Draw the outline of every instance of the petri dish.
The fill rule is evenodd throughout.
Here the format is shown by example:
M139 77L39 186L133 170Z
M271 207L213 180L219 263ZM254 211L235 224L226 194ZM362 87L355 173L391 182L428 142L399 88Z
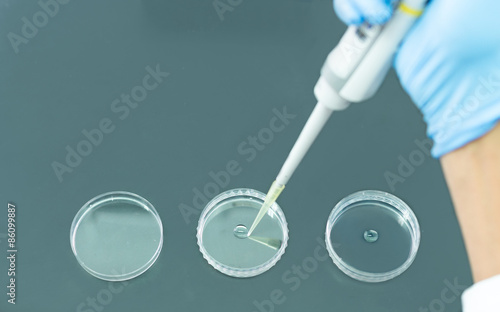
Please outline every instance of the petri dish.
M253 189L233 189L220 194L211 200L203 210L199 220L197 231L197 241L202 254L209 264L222 273L234 277L244 278L258 275L268 270L276 264L284 253L288 239L288 230L285 216L277 203L273 204L250 236L247 233L264 201L266 195Z
M118 191L101 194L88 201L78 212L74 218L70 232L70 240L73 253L81 266L89 273L98 278L109 281L122 281L136 277L151 267L158 257L161 251L163 240L163 230L160 218L152 204L140 196L129 192Z
M389 280L403 273L413 262L417 253L420 241L420 230L417 218L408 205L395 196L385 192L370 190L353 193L341 200L333 209L328 219L325 237L326 245L330 256L339 269L352 278L366 282L381 282Z

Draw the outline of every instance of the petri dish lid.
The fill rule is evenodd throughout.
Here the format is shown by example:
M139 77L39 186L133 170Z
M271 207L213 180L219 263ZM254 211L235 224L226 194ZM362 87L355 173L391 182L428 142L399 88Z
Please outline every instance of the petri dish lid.
M209 264L222 273L234 277L244 278L258 275L268 270L277 263L285 251L288 239L288 229L284 214L278 204L274 203L255 229L250 237L246 235L264 201L266 195L253 189L233 189L220 194L210 201L204 209L200 217L197 230L197 241L202 254Z
M352 278L366 282L382 282L393 278L404 272L414 261L420 242L420 230L417 218L408 205L395 196L385 192L369 190L352 194L341 200L333 209L328 219L325 237L326 245L330 256L339 269Z
M163 241L163 230L160 218L152 204L140 196L129 192L118 191L101 194L88 201L77 213L72 223L70 234L71 247L76 258L82 267L89 273L98 278L109 281L121 281L133 278L141 274L154 264L160 253Z

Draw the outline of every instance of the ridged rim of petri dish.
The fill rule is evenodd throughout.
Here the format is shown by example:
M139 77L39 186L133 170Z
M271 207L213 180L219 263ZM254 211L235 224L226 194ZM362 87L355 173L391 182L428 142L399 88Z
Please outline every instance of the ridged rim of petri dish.
M415 259L420 243L420 229L418 221L415 214L407 204L399 198L389 193L375 190L366 190L354 193L344 198L338 202L331 212L328 220L325 235L326 246L329 254L336 266L347 275L355 279L365 282L383 282L394 278L398 276L408 269ZM359 270L345 263L339 255L333 249L330 236L333 226L340 216L349 209L352 204L362 201L369 201L383 202L389 205L399 212L408 227L412 241L412 245L407 259L402 265L395 269L390 271L379 273L375 273Z
M90 274L100 279L108 281L125 281L137 277L149 269L156 261L161 251L163 244L163 229L162 222L158 213L152 204L144 198L136 194L125 191L112 191L95 196L82 206L75 216L72 223L70 231L70 241L72 250L79 264ZM139 207L142 207L152 214L157 222L160 230L160 238L157 249L151 258L142 266L134 271L123 274L116 274L112 275L100 273L87 266L80 258L75 246L75 236L81 221L82 221L86 214L90 213L91 211L117 199L124 200Z
M265 272L274 266L281 258L284 253L287 246L288 236L288 229L286 220L283 212L279 205L275 202L270 208L277 215L283 234L283 239L280 248L273 257L261 265L249 268L242 269L229 266L222 263L213 258L207 251L203 245L203 233L206 222L210 214L218 204L227 199L241 196L257 198L263 202L266 195L256 190L244 188L239 188L226 191L213 198L205 207L200 216L197 229L197 242L201 253L208 263L218 271L229 276L241 278L246 278L256 276Z

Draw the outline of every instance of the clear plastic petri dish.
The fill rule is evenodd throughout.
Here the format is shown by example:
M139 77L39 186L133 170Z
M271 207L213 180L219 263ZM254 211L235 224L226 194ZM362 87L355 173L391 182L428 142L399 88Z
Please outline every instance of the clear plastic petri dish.
M366 282L382 282L393 278L404 272L413 262L417 253L420 241L420 230L417 218L408 205L395 196L385 192L369 190L352 194L341 200L333 209L328 219L325 237L327 248L330 256L339 269L352 278Z
M277 263L285 251L288 238L288 229L284 214L278 204L274 203L249 237L247 233L264 201L266 194L250 189L233 189L220 194L210 201L203 211L200 217L197 230L197 240L201 252L210 265L222 273L230 276L242 278L256 276L268 270Z
M74 218L70 232L70 241L73 252L80 265L89 273L98 278L109 281L122 281L136 277L150 268L159 256L163 241L163 230L161 220L153 205L143 198L133 193L119 191L98 195L86 203L78 212Z

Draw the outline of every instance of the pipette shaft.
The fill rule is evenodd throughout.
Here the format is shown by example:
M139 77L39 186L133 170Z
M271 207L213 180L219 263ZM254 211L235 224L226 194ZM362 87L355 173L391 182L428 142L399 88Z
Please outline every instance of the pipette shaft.
M277 176L276 181L279 185L286 185L298 166L313 143L332 114L333 110L319 103L315 107L288 156Z
M321 75L315 87L314 92L318 102L287 158L278 175L271 187L261 208L248 233L249 236L280 194L313 143L330 117L334 110L342 110L349 106L350 102L359 102L370 98L380 86L392 64L395 52L405 35L414 23L424 8L427 0L403 0L387 24L374 26L365 23L359 26L350 26L337 45L328 56L321 71Z
M265 201L253 223L247 235L250 236L262 218L278 197L293 174L309 149L321 131L333 112L333 109L322 104L318 103L315 107L288 156L277 177L267 194ZM337 99L339 102L337 107L345 107L349 104L344 100L339 97Z

